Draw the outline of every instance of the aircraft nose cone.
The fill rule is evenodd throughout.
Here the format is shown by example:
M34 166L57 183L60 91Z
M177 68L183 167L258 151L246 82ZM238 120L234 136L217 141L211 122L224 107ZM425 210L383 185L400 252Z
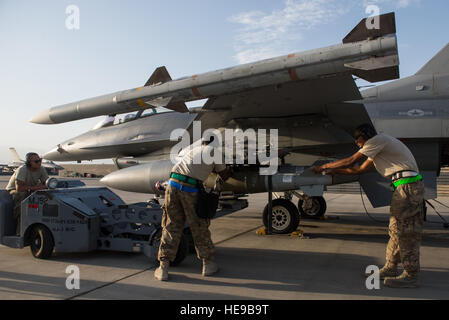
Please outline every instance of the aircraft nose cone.
M51 150L43 155L42 158L46 159L47 160L55 161L62 160L61 157L60 153L56 150L59 148L55 148Z
M45 110L43 111L31 119L30 122L37 124L54 124L49 115L49 110Z

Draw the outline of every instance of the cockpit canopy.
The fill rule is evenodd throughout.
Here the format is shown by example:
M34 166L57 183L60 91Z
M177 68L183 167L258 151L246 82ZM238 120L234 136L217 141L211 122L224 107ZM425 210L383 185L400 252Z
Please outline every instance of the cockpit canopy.
M92 130L97 130L101 128L104 128L119 125L124 123L151 116L162 113L169 112L174 112L168 109L160 108L159 107L157 111L155 107L143 110L126 114L112 115L107 116L105 119L101 120L98 124L94 126Z

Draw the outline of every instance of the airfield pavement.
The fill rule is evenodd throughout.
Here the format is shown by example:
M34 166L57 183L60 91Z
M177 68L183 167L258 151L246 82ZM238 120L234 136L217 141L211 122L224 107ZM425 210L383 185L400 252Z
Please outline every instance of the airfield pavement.
M305 238L283 235L260 236L255 232L262 227L261 214L267 200L267 194L250 195L249 207L239 212L213 220L211 226L212 237L216 247L216 259L221 271L212 277L202 278L201 273L201 262L191 253L180 266L170 268L170 282L159 282L152 277L157 264L142 254L111 252L98 252L54 255L50 260L39 260L32 257L29 248L15 249L0 246L0 299L125 299L220 300L277 299L290 300L313 299L449 299L449 230L443 228L441 224L426 223L421 250L421 287L414 289L392 289L381 286L379 290L367 290L365 283L364 271L368 265L383 265L387 240L387 223L376 223L366 216L359 195L328 194L324 195L328 204L327 220L301 220L300 229L304 232ZM74 264L80 268L80 290L70 290L66 288L66 267ZM128 203L148 200L149 196L116 191ZM373 209L368 203L368 209L376 219L388 220L388 208ZM429 209L428 221L440 222L440 218ZM101 185L97 179L85 179L86 185ZM0 188L4 188L10 177L0 177ZM444 203L449 204L449 198L439 198ZM448 209L437 206L441 213Z

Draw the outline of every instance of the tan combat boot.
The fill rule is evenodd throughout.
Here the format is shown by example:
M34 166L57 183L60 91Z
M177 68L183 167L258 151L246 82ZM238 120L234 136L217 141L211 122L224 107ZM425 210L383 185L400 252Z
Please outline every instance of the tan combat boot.
M216 263L212 260L209 260L203 259L203 264L202 275L205 276L209 276L214 274L218 271L218 267Z
M393 288L413 288L418 287L419 283L418 275L411 275L404 271L400 276L394 277L389 277L385 278L384 283L385 286Z
M397 266L389 264L387 264L379 270L379 278L382 280L386 278L387 277L395 277L399 275L397 268ZM372 275L372 273L365 273L365 276L368 277Z
M160 266L155 270L154 275L155 278L160 281L167 281L168 279L168 275L169 261L161 261L160 264Z
M399 275L397 267L398 266L386 264L384 267L379 270L379 278L383 280L384 279L388 277L396 277Z

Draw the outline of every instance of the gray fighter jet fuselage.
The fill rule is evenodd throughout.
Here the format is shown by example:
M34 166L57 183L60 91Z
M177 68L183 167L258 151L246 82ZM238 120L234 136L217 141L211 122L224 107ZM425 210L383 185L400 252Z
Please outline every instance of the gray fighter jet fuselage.
M384 132L401 139L411 148L418 162L420 169L423 170L439 172L441 167L449 165L449 45L447 45L415 75L386 84L368 89L362 92L363 103L378 132Z

